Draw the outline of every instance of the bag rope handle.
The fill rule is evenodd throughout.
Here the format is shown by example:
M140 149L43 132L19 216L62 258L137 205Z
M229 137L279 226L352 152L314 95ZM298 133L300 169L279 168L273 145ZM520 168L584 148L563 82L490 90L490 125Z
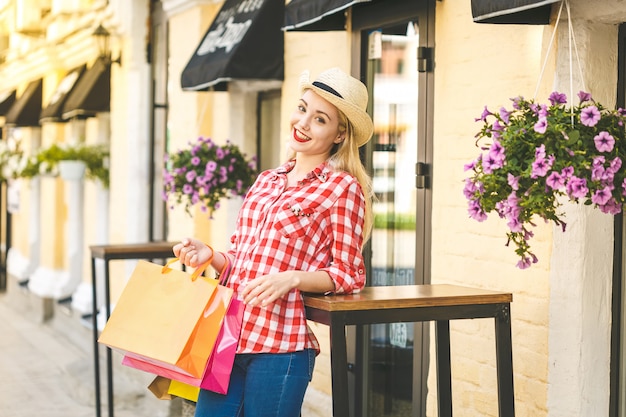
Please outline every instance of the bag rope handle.
M231 264L229 256L222 252L220 252L224 258L225 261L221 271L220 271L216 273L216 277L221 285L225 285L227 284L232 265Z
M192 282L196 280L211 264L213 260L215 252L210 246L208 247L212 249L212 254L208 260L202 264L197 267L191 275ZM164 265L162 269L162 273L169 273L172 269L170 265L178 261L178 258L173 258Z

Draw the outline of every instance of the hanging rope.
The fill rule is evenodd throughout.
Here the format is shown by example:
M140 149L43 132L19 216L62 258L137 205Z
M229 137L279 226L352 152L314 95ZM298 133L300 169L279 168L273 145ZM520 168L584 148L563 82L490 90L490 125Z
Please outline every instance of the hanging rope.
M542 67L536 87L533 99L536 99L541 81L546 67L548 58L558 29L558 25L561 19L563 8L565 6L567 11L568 29L568 45L569 67L569 71L570 103L573 103L574 98L573 75L573 58L575 54L579 73L580 81L582 85L582 89L586 91L585 84L582 71L581 62L577 46L573 28L569 0L562 0L559 9L557 17ZM570 106L571 110L571 122L574 126L574 115L573 106Z
M583 91L587 92L584 79L582 70L581 61L578 50L576 40L574 33L570 11L569 0L565 0L566 5L567 9L569 28L569 37L570 41L573 45L579 72L580 81L582 86ZM570 80L572 77L573 72L572 67L572 58L571 47L569 56L570 60Z
M563 0L561 3L555 24L544 60L539 76L536 87L535 92L533 96L533 100L536 100L540 84L542 80L545 70L547 63L548 58L557 32L558 26L565 1Z

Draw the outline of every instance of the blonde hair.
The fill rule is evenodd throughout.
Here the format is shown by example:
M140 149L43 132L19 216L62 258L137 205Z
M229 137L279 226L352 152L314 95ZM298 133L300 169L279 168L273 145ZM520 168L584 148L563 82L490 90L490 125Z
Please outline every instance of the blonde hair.
M365 208L363 232L363 245L367 242L371 234L374 219L373 210L374 193L371 178L365 169L360 159L359 149L353 135L353 130L352 126L343 112L337 110L340 116L339 125L340 132L345 132L345 139L331 149L331 153L328 159L328 163L334 170L347 172L356 178L362 189L365 199ZM288 160L295 158L295 152L289 147L288 156Z

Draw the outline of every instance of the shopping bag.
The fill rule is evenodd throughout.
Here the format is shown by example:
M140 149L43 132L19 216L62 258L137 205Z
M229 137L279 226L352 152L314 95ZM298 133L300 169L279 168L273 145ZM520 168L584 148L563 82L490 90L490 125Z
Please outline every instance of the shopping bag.
M192 401L197 402L200 388L189 385L184 383L160 376L156 376L154 380L149 384L148 389L152 392L156 398L163 400L171 400L173 396L180 397Z
M198 333L206 343L206 352L204 366L199 375L191 375L178 369L174 369L167 364L160 363L132 352L128 352L123 356L122 364L137 369L157 375L195 385L199 386L201 381L212 350L216 344L220 330L233 296L233 290L229 288L219 285L215 289L213 296L210 302L202 316L201 324L197 330Z
M193 377L202 377L223 318L205 314L218 285L217 280L197 276L210 264L210 260L191 274L148 262L143 260L138 262L99 338L99 342L132 357Z
M168 390L168 393L171 395L186 399L197 403L199 394L200 388L196 386L194 386L175 380L171 380Z
M232 298L216 342L208 362L206 369L202 378L196 378L132 357L125 355L121 364L191 385L223 394L227 394L232 369L241 329L244 307L242 300ZM218 291L225 287L219 286Z
M243 303L238 299L233 299L231 303L218 337L215 347L211 355L201 384L201 388L223 394L227 394L231 374L241 330L244 307Z
M149 384L148 389L153 393L156 398L163 400L171 400L173 395L168 392L170 386L171 380L167 378L159 376L156 376L154 380Z

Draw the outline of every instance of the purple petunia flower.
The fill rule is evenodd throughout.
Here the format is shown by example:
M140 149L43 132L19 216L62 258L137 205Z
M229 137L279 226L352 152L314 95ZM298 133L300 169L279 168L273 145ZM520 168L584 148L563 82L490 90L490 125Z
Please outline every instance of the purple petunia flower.
M559 173L555 171L552 171L548 176L546 179L546 185L555 190L562 189L565 185L565 177L564 177Z
M587 183L585 178L579 178L575 176L572 176L567 183L566 187L567 193L571 198L584 198L588 192Z
M610 152L614 149L615 140L612 135L605 131L601 131L599 134L594 137L594 141L596 148L600 152Z
M505 124L509 124L511 112L507 111L504 107L501 107L499 113L502 120Z
M560 93L556 91L555 91L550 94L549 99L552 105L563 104L567 103L567 97L564 93Z
M579 91L578 96L580 100L580 103L593 100L591 94L583 91Z
M468 212L471 218L480 222L482 222L487 219L487 217L486 213L485 213L477 200L470 200L468 203Z
M214 172L217 168L217 163L214 161L210 161L206 163L205 171L206 173L210 173Z
M475 118L475 121L481 121L485 122L488 116L492 115L494 113L491 113L488 109L486 105L485 104L484 109L480 117L479 118Z
M616 173L618 172L622 165L622 161L619 157L615 157L610 163L610 167L608 168L612 171L610 172Z
M599 205L599 206L607 204L609 200L610 200L612 196L611 190L609 187L605 187L602 189L594 191L596 192L591 196L591 201L595 204Z
M493 172L493 171L502 167L503 165L503 161L502 159L494 158L490 153L483 158L482 163L483 171L488 174Z
M599 121L601 119L601 115L599 111L596 106L589 106L582 109L580 115L581 123L586 126L591 127L595 126Z
M521 107L520 103L524 101L523 97L521 96L519 96L517 97L509 99L511 100L513 104L512 105L514 109L519 110L521 109Z
M573 175L574 171L574 168L571 166L566 166L568 167L564 167L561 171L561 176L565 178L569 178Z
M500 120L495 120L492 126L492 133L494 133L498 132L498 137L500 132L504 131L505 127L506 126L501 125L499 121Z
M519 188L519 181L520 177L518 176L514 176L513 174L509 173L507 175L507 181L513 190L518 190Z
M531 178L536 179L534 178L544 177L552 166L553 158L543 158L539 157L532 163L532 167Z
M598 207L603 213L615 215L620 213L622 208L620 204L613 198L611 198L607 203L603 205L599 205Z
M544 117L540 117L533 127L534 131L538 133L543 134L546 132L548 124L547 121L548 120Z
M519 261L517 262L516 266L520 269L526 269L530 268L531 264L531 259L528 257L524 257Z
M473 161L464 165L464 171L473 170L476 166L476 160Z
M191 170L185 174L185 177L188 182L192 182L195 178L197 174L195 171Z

